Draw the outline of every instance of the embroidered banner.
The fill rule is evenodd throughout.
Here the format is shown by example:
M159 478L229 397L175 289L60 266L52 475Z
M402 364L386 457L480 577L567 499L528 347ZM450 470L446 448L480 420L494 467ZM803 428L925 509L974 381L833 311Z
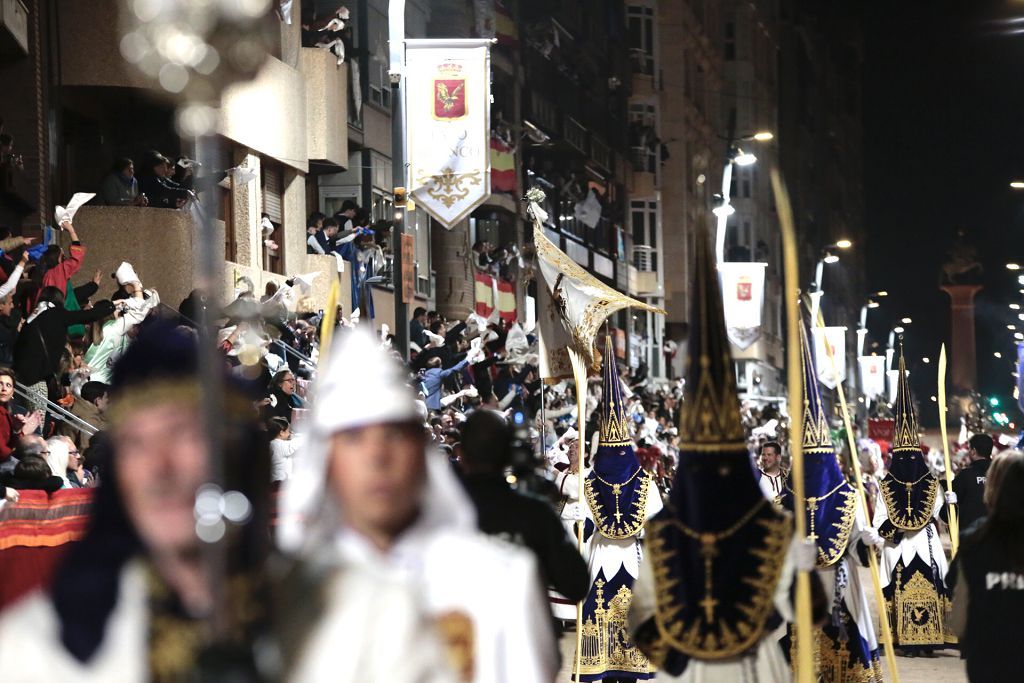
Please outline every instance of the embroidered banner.
M861 389L864 396L871 399L884 395L886 378L885 369L885 356L862 356L858 358Z
M732 262L723 262L718 265L718 269L723 296L723 305L728 337L731 343L741 349L749 348L761 335L766 263Z
M424 40L406 40L406 90L408 153L411 193L416 203L448 229L467 216L488 197L491 189L490 80L489 40Z
M819 381L829 389L833 389L840 383L846 380L846 327L824 327L812 329L815 352L815 362ZM835 365L835 370L833 373L833 357ZM829 348L831 346L831 357Z

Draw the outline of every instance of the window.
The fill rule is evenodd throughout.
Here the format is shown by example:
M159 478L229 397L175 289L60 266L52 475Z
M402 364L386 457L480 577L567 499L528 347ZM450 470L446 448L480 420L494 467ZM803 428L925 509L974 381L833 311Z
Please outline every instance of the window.
M627 24L630 52L635 73L651 76L655 74L654 37L654 27L653 8L644 6L628 6L627 11Z
M725 23L725 59L728 61L732 61L736 59L736 52L735 23L731 21Z
M237 261L237 243L233 221L233 194L232 177L229 173L225 178L213 187L211 193L215 212L214 217L223 224L224 231L225 261ZM211 166L216 169L227 169L233 167L232 150L231 142L224 138L218 138L213 146L214 157Z
M749 170L742 170L740 174L741 179L742 195L743 198L751 198L751 175Z
M643 200L630 201L633 242L633 264L638 270L646 272L657 272L658 268L656 250L658 246L657 213L658 206L657 201Z
M391 110L391 88L388 76L388 22L385 13L371 5L368 16L368 39L370 51L368 63L369 100L386 109Z
M285 244L283 227L284 223L284 170L282 164L264 157L261 161L261 185L263 213L269 218L273 230L269 237L264 236L262 226L259 226L263 255L263 268L268 271L284 275L284 250ZM265 244L268 239L277 243L277 250L272 250Z

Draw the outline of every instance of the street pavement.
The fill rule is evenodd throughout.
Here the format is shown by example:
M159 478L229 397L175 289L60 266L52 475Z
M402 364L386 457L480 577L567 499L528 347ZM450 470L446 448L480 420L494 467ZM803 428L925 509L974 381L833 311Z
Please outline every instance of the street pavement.
M959 652L952 650L942 650L933 658L909 658L897 656L897 668L901 683L966 683L967 679L963 662L959 657ZM575 645L575 631L570 631L563 636L560 643L562 658L562 666L557 679L558 683L566 683L570 681ZM870 589L871 579L867 568L861 568L861 585ZM891 680L888 671L888 666L883 657L883 669L887 681ZM874 605L873 596L869 593L873 613L877 615Z

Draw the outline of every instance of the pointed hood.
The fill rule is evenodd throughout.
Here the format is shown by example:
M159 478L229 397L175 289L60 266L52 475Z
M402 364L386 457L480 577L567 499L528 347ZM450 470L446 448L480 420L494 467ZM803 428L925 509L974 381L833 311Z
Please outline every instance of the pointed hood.
M919 427L915 408L909 386L902 344L900 350L898 368L898 381L896 399L894 405L894 411L895 421L892 447L894 453L903 452L920 452Z
M804 403L802 437L802 448L804 460L804 495L815 500L814 506L805 505L807 535L815 540L818 550L817 564L821 567L829 566L841 558L847 547L855 515L856 497L855 490L846 480L842 472L832 439L821 396L807 329L801 319L800 328L802 391ZM781 497L783 506L790 511L795 510L792 482L788 478Z
M746 452L746 440L740 417L740 406L736 390L735 372L725 325L720 286L708 238L704 230L697 230L696 257L692 279L692 294L689 314L690 328L683 400L679 429L681 451L691 453L727 453Z
M627 445L632 447L632 442L630 438L629 426L619 373L613 350L611 337L607 335L605 343L602 384L602 398L599 446L620 446Z
M917 416L908 380L903 351L901 344L899 356L896 400L894 404L894 433L892 446L893 454L888 471L880 486L889 519L896 528L907 531L914 531L923 528L931 519L931 514L938 491L938 481L933 476L921 451Z
M660 669L679 676L691 658L710 660L733 658L751 649L768 632L774 612L773 599L791 535L791 519L768 502L759 489L742 427L732 360L724 320L720 287L707 229L696 230L695 265L690 278L692 291L686 381L680 419L680 455L670 499L664 510L649 521L644 543L654 570L655 617L639 626L636 642Z
M631 537L640 531L645 520L648 491L655 489L653 495L657 495L656 487L647 485L650 477L641 467L631 439L620 379L610 337L606 337L603 363L603 390L600 411L601 422L598 448L594 458L592 471L585 483L584 494L600 533L608 538L619 539Z

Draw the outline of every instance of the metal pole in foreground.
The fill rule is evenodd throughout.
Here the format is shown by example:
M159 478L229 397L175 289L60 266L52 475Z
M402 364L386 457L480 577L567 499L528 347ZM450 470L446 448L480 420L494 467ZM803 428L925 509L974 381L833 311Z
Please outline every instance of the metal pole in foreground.
M392 233L392 249L393 257L392 276L394 295L394 347L404 359L408 359L409 345L409 322L407 308L403 298L404 277L403 272L402 238L405 231L407 187L406 182L405 118L404 97L405 29L405 0L389 0L389 46L390 58L389 77L391 84L392 106L392 171L395 205Z

